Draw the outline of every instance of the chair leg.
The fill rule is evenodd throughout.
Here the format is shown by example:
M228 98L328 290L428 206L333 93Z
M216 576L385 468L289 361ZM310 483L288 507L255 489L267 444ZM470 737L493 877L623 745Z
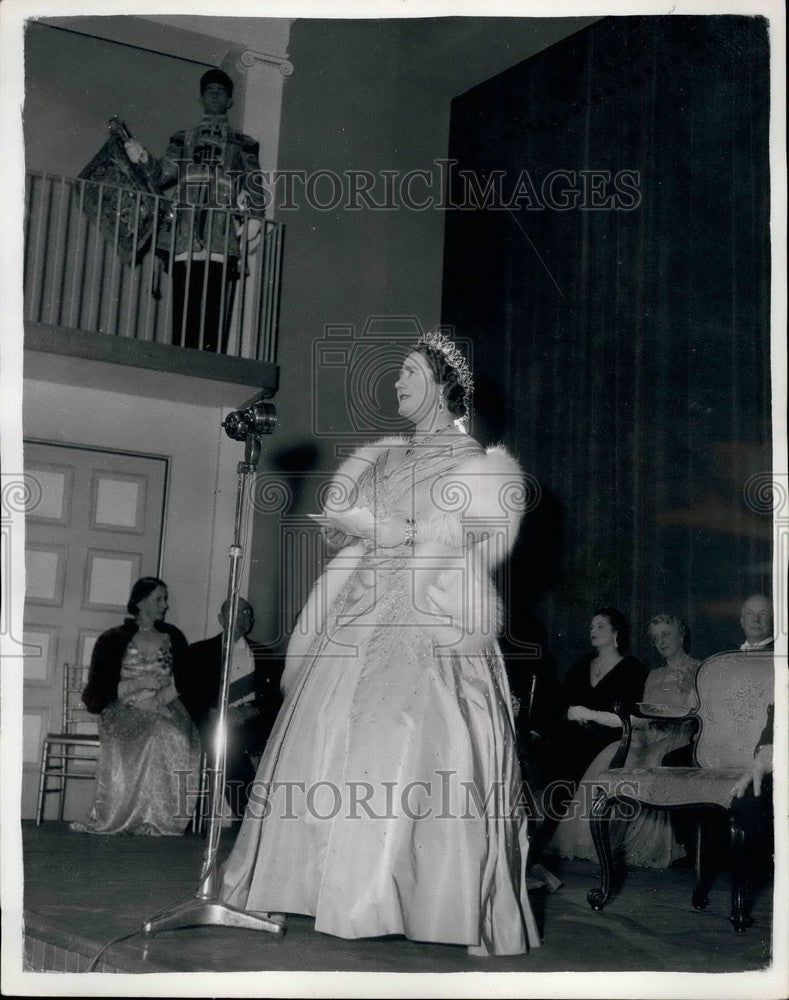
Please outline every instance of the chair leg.
M695 910L702 910L709 904L708 893L711 877L709 866L704 864L707 860L703 848L703 817L700 813L696 821L695 872L696 879L692 897L692 904Z
M747 911L748 882L746 877L747 855L747 842L746 831L741 819L733 810L729 814L731 854L731 913L730 920L736 932L741 933L753 924L753 920Z
M42 751L42 757L37 800L36 819L36 825L40 826L43 820L44 802L46 791L49 761L49 754L50 748L48 740L45 740Z
M590 823L591 834L597 853L600 866L600 887L589 890L587 894L587 901L594 910L601 910L606 904L610 897L612 885L613 862L610 841L610 813L613 800L609 800L605 792L601 788L591 810Z
M63 823L65 798L67 779L67 761L68 747L63 747L61 752L60 767L60 788L58 794L59 799L58 814L59 822Z

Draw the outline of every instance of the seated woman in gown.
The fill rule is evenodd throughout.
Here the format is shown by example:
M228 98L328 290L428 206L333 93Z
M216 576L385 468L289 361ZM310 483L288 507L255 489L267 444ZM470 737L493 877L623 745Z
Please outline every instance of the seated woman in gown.
M193 788L199 775L200 746L198 733L179 698L175 680L183 676L188 642L179 630L163 621L168 607L167 587L159 578L143 577L134 584L127 607L131 618L100 636L94 645L88 682L81 698L90 712L100 713L99 731L100 745L94 801L86 823L72 823L73 831L108 834L182 835L190 817L183 814L186 797L181 784L187 780Z
M629 626L623 614L613 607L603 607L594 612L590 625L590 643L594 650L581 658L570 671L563 685L564 702L567 706L566 721L561 728L558 751L562 759L561 776L568 783L576 783L598 753L621 736L621 721L614 711L616 703L633 704L641 700L646 674L645 666L635 657L626 653L629 647Z
M283 679L284 703L273 728L234 850L224 867L220 896L226 904L249 910L314 915L316 930L348 939L396 934L420 941L466 945L473 954L519 954L540 943L525 888L527 840L508 686L496 635L500 611L490 572L513 546L523 503L523 477L517 462L501 447L483 448L460 426L469 404L472 377L456 345L440 334L426 334L406 358L395 386L400 414L415 427L410 437L392 437L358 450L340 468L326 496L324 515L318 516L338 552L313 589L292 634Z
M684 622L675 616L662 613L651 618L648 629L651 641L663 659L663 665L650 671L645 682L642 705L646 712L666 716L656 720L633 717L631 742L625 767L660 766L667 755L689 745L696 722L683 717L696 707L694 678L700 662L688 656L689 632ZM613 820L610 825L611 849L626 865L658 868L665 868L686 853L676 840L668 811L641 808L633 819ZM613 741L595 757L581 780L579 792L555 832L550 848L565 857L597 860L588 819L594 799L595 777L608 768L619 744Z

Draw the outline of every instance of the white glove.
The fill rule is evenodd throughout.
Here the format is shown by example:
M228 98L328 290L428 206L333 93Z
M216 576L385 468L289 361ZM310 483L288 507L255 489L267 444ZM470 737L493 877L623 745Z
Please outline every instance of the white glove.
M339 530L352 537L367 538L373 538L375 533L375 517L368 508L355 507L345 511L335 513L307 514L311 519L327 530Z
M239 240L246 244L246 250L247 254L254 253L261 239L262 225L260 219L254 218L245 218L236 224L236 235ZM249 207L250 203L246 190L241 190L237 197L237 202L238 206L241 210L246 212Z
M149 156L148 151L136 140L132 139L124 143L124 147L127 155L130 161L135 164L140 163L147 164L149 160Z
M254 253L261 238L262 225L260 220L255 218L251 218L242 222L237 225L236 234L239 239L246 243L248 254Z
M758 750L754 759L752 770L747 773L737 782L732 791L737 798L742 798L748 788L752 783L754 796L758 797L761 795L762 785L765 776L773 771L773 750L772 745L763 745Z

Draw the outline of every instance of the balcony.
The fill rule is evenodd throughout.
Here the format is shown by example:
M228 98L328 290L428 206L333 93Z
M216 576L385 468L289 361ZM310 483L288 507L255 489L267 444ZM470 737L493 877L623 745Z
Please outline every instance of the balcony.
M241 386L275 393L278 386L277 345L284 227L252 212L224 208L177 206L165 197L115 185L31 171L26 176L24 258L25 371L27 376L174 399L222 404L236 400ZM205 266L206 249L210 248L210 266ZM173 275L180 273L181 293Z

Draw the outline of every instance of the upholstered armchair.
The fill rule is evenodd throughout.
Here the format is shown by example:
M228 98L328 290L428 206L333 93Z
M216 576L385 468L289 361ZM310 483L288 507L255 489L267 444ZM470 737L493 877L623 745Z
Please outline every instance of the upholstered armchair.
M718 809L728 813L732 861L731 921L736 931L744 931L752 922L746 911L745 872L752 831L744 827L743 810L732 809L734 784L752 768L754 751L766 721L768 708L774 697L774 669L773 652L732 652L714 655L702 663L696 676L697 710L682 717L696 717L698 725L693 748L693 767L627 767L626 760L632 732L631 713L646 718L669 718L671 710L645 705L622 711L623 738L610 767L595 780L599 786L591 812L591 832L600 863L601 885L588 892L587 900L595 911L604 908L611 895L613 868L608 823L616 812L632 816L634 808L687 809ZM696 880L691 901L696 910L707 906L708 873L704 870L700 826L696 846Z

